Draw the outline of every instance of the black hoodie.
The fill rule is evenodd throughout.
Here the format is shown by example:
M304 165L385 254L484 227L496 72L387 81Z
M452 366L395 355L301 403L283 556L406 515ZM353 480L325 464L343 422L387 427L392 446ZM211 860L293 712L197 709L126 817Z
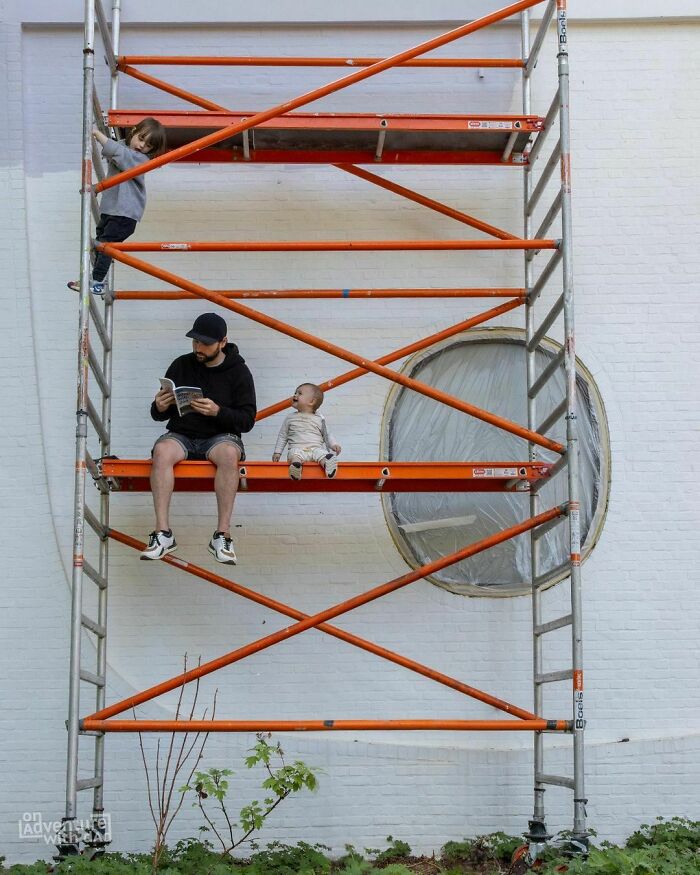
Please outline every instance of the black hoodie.
M226 433L240 434L248 432L254 427L256 412L256 399L253 378L235 344L228 343L224 349L225 359L220 365L211 368L197 361L194 353L183 355L172 362L165 376L173 380L176 386L193 386L202 388L204 397L211 399L221 408L218 414L212 417L197 413L190 413L180 417L174 405L162 413L158 411L154 401L151 406L151 416L155 421L167 421L167 430L194 438L204 438Z

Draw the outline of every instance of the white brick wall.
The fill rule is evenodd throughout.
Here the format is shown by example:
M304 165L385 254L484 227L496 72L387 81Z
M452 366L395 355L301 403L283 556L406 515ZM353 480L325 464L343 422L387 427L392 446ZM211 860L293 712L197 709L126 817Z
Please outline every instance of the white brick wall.
M655 814L697 814L699 712L694 691L698 651L697 571L692 546L699 519L692 479L699 406L690 366L698 360L698 168L688 159L699 128L690 106L698 37L695 25L587 23L572 32L572 108L578 353L599 384L610 420L613 484L606 529L584 569L590 819L602 837L618 839ZM12 860L33 859L46 849L16 839L16 822L25 810L59 818L63 809L75 382L76 302L64 288L78 264L81 29L38 26L23 31L10 15L2 31L2 286L2 478L3 636L9 656L0 684L7 780L0 795L0 849ZM319 794L289 804L270 827L267 838L375 845L390 833L426 850L450 839L496 829L519 832L531 811L529 737L429 735L283 738L288 753L324 768ZM465 229L329 167L182 167L163 168L149 178L149 207L136 239L328 239L460 237ZM232 578L312 613L405 571L388 535L376 496L251 496L237 499L236 538L241 560ZM229 669L203 684L203 700L218 687L220 717L481 717L491 710L312 631ZM110 701L177 673L185 650L206 660L286 625L286 620L163 566L141 568L133 552L114 544L110 593ZM421 582L337 624L524 706L530 702L530 608L526 599L464 599ZM321 255L150 255L146 258L216 287L520 284L519 254L336 254ZM117 307L112 449L123 457L145 456L159 429L146 414L158 375L188 345L183 334L201 304L122 303ZM318 26L291 28L275 25L167 30L125 28L123 51L264 54L378 54L399 50L443 29L435 26ZM478 311L480 302L255 302L251 305L367 355L384 353ZM448 90L443 73L403 70L318 103L328 111L516 111L520 84L506 71L457 72ZM521 182L517 170L404 168L385 175L503 227L519 229ZM230 314L231 332L255 373L261 407L284 396L301 379L322 380L348 369L341 362ZM170 80L238 109L264 107L341 74L336 71L213 71L172 67ZM147 847L150 837L136 738L108 738L106 806L115 818L115 847ZM386 384L372 375L330 393L324 408L350 459L375 459ZM205 546L213 524L213 496L175 496L172 517L183 557L212 568ZM142 538L151 526L150 496L117 496L112 503L112 525ZM515 54L517 30L503 28L474 36L473 54ZM237 766L250 737L212 738L209 762ZM277 416L261 424L246 441L250 458L267 458L280 421ZM178 102L125 80L123 106L176 106ZM570 793L548 791L550 827L570 826ZM547 616L566 612L566 589L547 593ZM122 286L158 288L154 281L122 268ZM551 668L564 664L568 646L563 632L551 649ZM566 717L568 694L548 692L551 712ZM568 748L556 746L550 767L567 772ZM165 718L174 702L166 696L144 713ZM192 834L197 824L187 812L177 835ZM552 76L534 109L545 111Z

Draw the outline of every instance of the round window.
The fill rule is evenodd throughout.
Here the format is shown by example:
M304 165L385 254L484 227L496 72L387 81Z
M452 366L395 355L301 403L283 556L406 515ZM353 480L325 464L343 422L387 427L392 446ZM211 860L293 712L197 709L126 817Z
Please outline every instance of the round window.
M426 349L409 360L402 371L409 376L515 422L527 424L526 357L524 332L510 329L480 330ZM528 492L466 493L390 493L381 496L387 522L400 553L413 568L423 565L530 517ZM397 461L528 461L528 441L399 386L394 386L388 398L382 425L382 458ZM609 491L609 439L602 401L591 375L577 359L578 442L580 455L582 560L588 556L602 528ZM529 532L447 568L428 580L455 593L469 595L508 596L529 593L531 584L530 537ZM568 575L568 525L565 521L540 538L538 580L547 587ZM565 396L565 371L560 367L537 396L537 421L543 421ZM566 501L568 496L566 468L539 490L541 512ZM537 374L544 370L562 347L545 338L537 352ZM564 416L547 432L550 438L566 444ZM559 457L537 446L537 459L553 462Z

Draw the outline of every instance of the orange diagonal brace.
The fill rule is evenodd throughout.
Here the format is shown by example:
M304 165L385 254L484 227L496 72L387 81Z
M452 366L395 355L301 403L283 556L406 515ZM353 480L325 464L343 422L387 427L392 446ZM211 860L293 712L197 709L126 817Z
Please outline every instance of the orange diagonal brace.
M534 719L534 714L459 681L433 669L327 623L321 623L315 628L330 635L417 673L473 698L525 720ZM307 619L309 615L243 586L176 557L168 555L163 557L163 561L186 572L284 615L300 620ZM120 531L110 529L108 533L111 538L138 551L144 550L145 544Z
M517 300L503 304L477 315L395 351L375 360L377 364L384 365L388 364L426 348L433 344L467 330L505 313L521 305L523 301ZM319 384L322 391L326 392L341 385L345 384L367 373L367 368L358 368ZM289 397L257 412L256 421L262 420L290 406L293 399Z
M426 731L437 730L460 731L549 731L572 732L572 721L537 719L519 721L513 720L463 720L447 719L441 720L409 719L387 720L328 719L322 720L183 720L102 720L89 717L81 720L81 729L89 731L114 732L247 732L328 731L365 731L370 730L393 731Z
M120 251L110 244L99 244L98 248L123 263L198 295L203 298L275 330L388 379L433 399L557 453L563 454L566 448L559 443L510 421L447 394L397 372L368 360L332 343L318 338L293 326L237 302L230 300L199 285Z
M334 164L335 167L375 185L435 211L497 238L514 240L518 239L515 235L498 228L405 187L387 180L382 177L351 164Z
M186 101L199 106L207 110L220 111L227 111L227 108L164 81L158 78L142 72L128 65L119 67L125 74Z
M105 720L190 682L297 635L401 588L537 527L565 513L565 506L558 506L514 526L508 528L437 560L314 615L300 621L295 624L249 644L116 703L90 715L90 719Z
M121 173L107 179L95 187L95 191L101 191L127 180L194 153L208 146L213 145L276 116L284 114L377 74L439 47L447 44L496 22L543 2L543 0L520 0L514 4L454 29L444 34L357 71L347 76L267 110L250 116L245 122L236 123Z

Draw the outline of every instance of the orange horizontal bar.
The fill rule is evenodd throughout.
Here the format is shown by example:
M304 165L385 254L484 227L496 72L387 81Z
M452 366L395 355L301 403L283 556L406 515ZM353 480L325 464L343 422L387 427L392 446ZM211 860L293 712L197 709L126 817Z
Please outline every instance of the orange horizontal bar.
M536 719L536 715L475 688L415 661L359 637L328 623L321 623L316 628L320 631L410 670L450 688L522 719ZM308 615L271 598L174 556L165 556L162 561L187 573L212 583L226 590L284 615L299 620L306 619ZM117 530L109 529L109 537L138 551L144 550L145 544Z
M118 66L121 71L128 65L197 66L253 66L296 67L364 67L380 62L382 58L356 57L315 57L239 56L171 56L126 55L118 57ZM516 58L430 58L409 60L395 65L399 67L408 67L457 68L461 67L508 68L524 68L524 60Z
M429 730L472 731L549 731L572 732L571 720L547 720L543 719L525 720L422 720L418 719L386 720L240 720L233 721L221 720L102 720L88 717L80 721L80 729L88 731L119 732L240 732L327 731L422 731Z
M545 118L530 114L383 114L377 113L291 113L274 117L253 126L257 128L279 130L315 130L411 132L455 133L536 132L543 130ZM147 117L153 117L167 128L198 129L221 129L246 123L259 114L252 110L246 111L209 110L205 111L183 110L113 109L108 111L109 125L115 127L131 127ZM183 91L187 99L198 96ZM178 91L175 86L167 86Z
M336 476L329 480L320 466L310 463L303 465L303 478L297 482L289 477L287 464L282 462L252 461L238 466L244 481L241 486L241 492L360 492L466 492L525 491L522 486L548 477L552 465L547 463L513 462L454 463L442 462L340 462ZM100 463L103 476L120 481L116 489L123 491L150 491L151 460L106 458ZM177 464L174 469L176 491L212 491L216 468L211 462L185 461Z
M397 591L421 579L527 532L566 513L566 506L558 506L520 523L497 532L459 550L417 568L401 576L333 606L270 635L266 636L133 695L100 710L88 717L99 720L107 719L180 687L185 684L267 649L280 642L291 638L393 592Z
M524 288L415 288L397 289L379 288L377 289L310 289L262 290L211 290L218 294L231 299L378 299L427 298L512 298L526 301L527 294ZM116 300L201 300L200 296L193 293L180 290L124 290L113 293Z
M509 250L558 249L558 241L553 239L515 239L503 240L377 240L333 241L211 241L151 242L97 243L94 249L106 252L105 246L120 252L305 252L328 251L418 251Z

